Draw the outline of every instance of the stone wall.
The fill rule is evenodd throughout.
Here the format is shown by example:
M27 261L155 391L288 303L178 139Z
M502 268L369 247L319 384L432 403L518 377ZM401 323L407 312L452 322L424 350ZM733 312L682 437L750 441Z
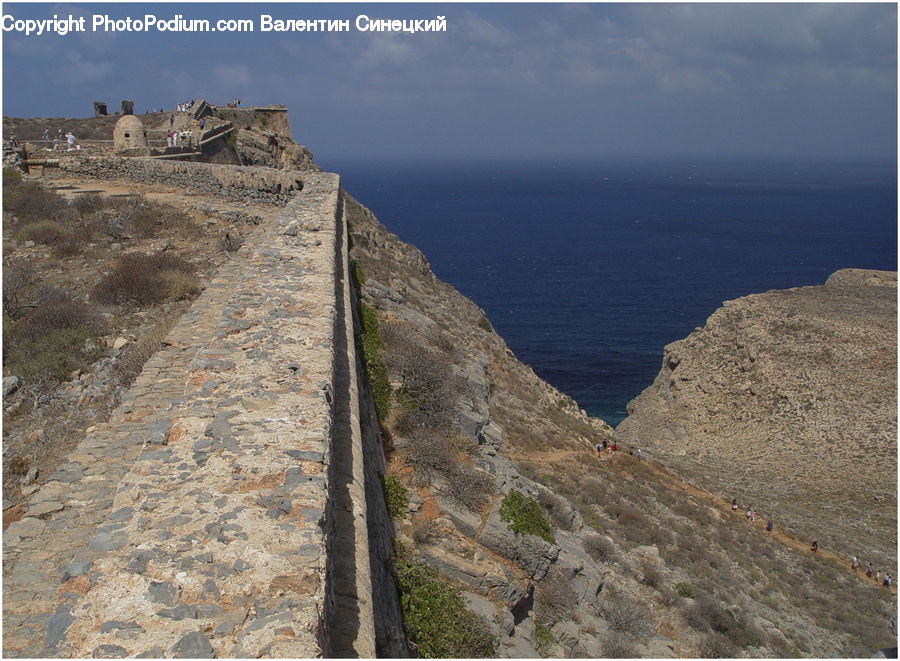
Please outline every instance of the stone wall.
M361 420L372 416L355 351L353 314L348 272L346 228L342 219L337 174L307 173L303 192L293 197L275 224L263 225L222 268L147 365L110 421L93 427L65 464L28 500L25 518L10 525L4 536L4 656L13 657L54 656L75 657L267 657L374 656L377 648L405 650L397 596L386 580L385 527L372 546L367 521L389 522L382 500L368 502L384 464L377 441L365 450ZM390 645L379 646L378 631L393 631Z
M292 135L288 117L288 111L286 107L276 107L230 108L226 106L212 106L213 114L217 117L231 122L240 129L253 128L274 132L292 140Z
M286 204L293 194L302 189L305 176L297 172L260 167L243 167L190 162L157 160L146 158L126 158L111 156L94 156L66 155L59 159L59 173L107 180L120 179L147 184L161 184L186 189L235 201L260 202L270 204Z

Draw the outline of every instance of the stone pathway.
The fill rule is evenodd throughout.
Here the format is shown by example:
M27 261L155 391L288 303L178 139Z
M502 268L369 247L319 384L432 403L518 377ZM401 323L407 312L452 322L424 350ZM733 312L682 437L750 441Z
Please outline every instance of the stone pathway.
M4 536L4 655L11 657L57 656L100 657L322 656L324 640L327 487L332 420L335 302L335 217L338 195L337 175L304 174L304 188L271 226L265 226L225 265L166 340L167 346L149 361L124 402L105 424L96 426L29 502L26 517L10 525Z

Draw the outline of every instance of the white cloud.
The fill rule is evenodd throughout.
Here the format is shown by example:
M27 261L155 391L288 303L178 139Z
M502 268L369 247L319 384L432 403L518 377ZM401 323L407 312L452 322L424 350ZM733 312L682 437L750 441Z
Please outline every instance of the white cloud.
M220 84L232 87L245 87L249 86L252 80L252 76L248 67L242 64L233 64L227 65L221 64L213 67L212 71L213 79Z

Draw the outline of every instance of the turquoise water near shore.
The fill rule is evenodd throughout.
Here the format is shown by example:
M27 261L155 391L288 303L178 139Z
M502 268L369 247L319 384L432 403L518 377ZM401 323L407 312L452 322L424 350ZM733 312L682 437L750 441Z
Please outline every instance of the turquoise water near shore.
M625 416L625 404L651 383L660 368L663 346L687 335L727 299L770 289L822 284L831 272L843 267L897 269L897 180L895 163L736 163L732 162L608 163L474 163L339 161L320 160L324 168L341 173L344 188L371 209L390 230L422 249L436 274L479 304L513 351L543 378L576 399L584 409L615 425Z

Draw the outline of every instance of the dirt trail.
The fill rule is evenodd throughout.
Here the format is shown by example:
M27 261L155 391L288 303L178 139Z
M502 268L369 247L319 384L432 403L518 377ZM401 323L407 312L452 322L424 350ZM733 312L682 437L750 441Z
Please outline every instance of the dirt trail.
M714 495L695 486L676 476L660 465L645 458L640 461L643 466L655 474L661 481L674 488L688 493L713 505L731 516L746 517L745 510L733 511L730 505ZM766 523L761 516L756 523L746 523L752 528L757 529L799 552L811 554L810 543L796 538L776 529L770 532L765 531ZM584 456L586 450L578 449L552 451L532 453L522 459L547 463L563 460L569 460L574 456ZM860 581L877 585L874 580L866 577L864 566L853 570L849 564L849 559L830 552L820 547L814 555L832 560L841 568L854 574ZM625 456L634 457L626 454L623 450L612 454L603 453L599 457L592 448L590 453L594 460L612 464L619 463ZM889 590L896 593L897 587L896 582Z

